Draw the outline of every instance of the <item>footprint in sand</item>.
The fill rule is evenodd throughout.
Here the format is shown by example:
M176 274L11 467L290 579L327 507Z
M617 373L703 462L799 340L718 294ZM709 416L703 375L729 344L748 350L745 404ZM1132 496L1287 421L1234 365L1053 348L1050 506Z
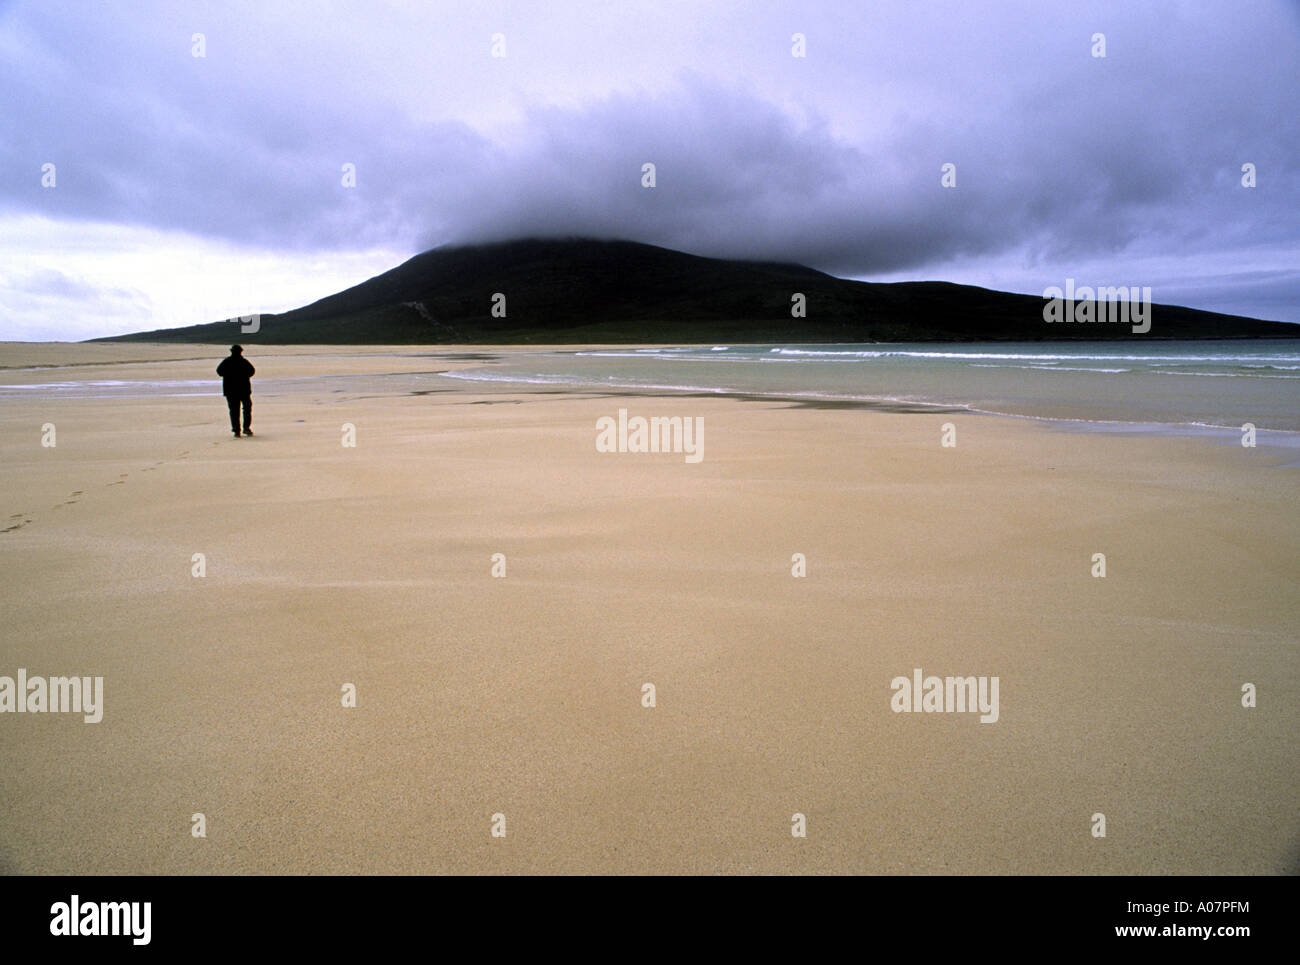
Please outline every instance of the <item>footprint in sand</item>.
M5 533L17 530L30 523L32 519L25 514L15 514L9 517L10 520L17 520L19 521L0 529L0 533Z

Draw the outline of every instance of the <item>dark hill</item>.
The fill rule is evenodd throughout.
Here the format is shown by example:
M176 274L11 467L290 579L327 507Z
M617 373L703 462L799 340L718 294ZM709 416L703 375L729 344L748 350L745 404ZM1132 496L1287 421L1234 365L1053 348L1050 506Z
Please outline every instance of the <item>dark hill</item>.
M290 312L262 316L258 334L240 334L237 323L228 321L119 336L111 340L178 342L301 344L696 342L947 341L1127 338L1298 337L1300 327L1172 306L1153 305L1151 333L1138 337L1124 324L1050 325L1042 321L1043 299L941 282L882 284L845 280L800 265L712 259L634 242L580 240L528 240L434 249L361 284ZM791 295L799 291L807 297L807 318L791 318ZM492 298L497 291L506 295L506 318L491 316Z

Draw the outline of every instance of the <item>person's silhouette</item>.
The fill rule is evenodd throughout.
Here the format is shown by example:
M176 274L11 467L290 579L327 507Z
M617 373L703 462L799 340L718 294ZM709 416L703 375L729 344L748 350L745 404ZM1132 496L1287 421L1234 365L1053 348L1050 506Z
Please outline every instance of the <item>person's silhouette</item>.
M228 405L232 431L235 437L240 437L240 411L241 405L243 410L242 424L244 436L252 436L251 423L251 388L250 379L255 373L254 366L243 357L241 345L233 345L230 350L231 354L218 365L216 372L222 378L224 395Z

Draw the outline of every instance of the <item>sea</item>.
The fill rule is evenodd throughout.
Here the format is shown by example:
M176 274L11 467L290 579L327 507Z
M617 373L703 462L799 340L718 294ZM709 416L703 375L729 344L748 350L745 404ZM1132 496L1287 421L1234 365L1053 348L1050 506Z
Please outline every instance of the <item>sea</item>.
M358 356L403 359L390 375L323 375L278 380L268 364L255 382L255 396L310 391L354 398L358 393L425 395L449 388L452 382L477 384L484 390L726 396L812 407L867 408L912 412L960 411L1043 421L1069 431L1199 436L1236 444L1252 426L1259 444L1293 449L1300 465L1300 340L1214 340L1142 342L1137 338L1116 342L951 343L700 345L648 347L561 347L499 351L488 348L461 351L431 346L378 350L357 346ZM212 394L217 380L115 380L62 366L42 371L15 369L0 371L0 399L161 397ZM472 366L448 371L436 367L442 359L470 360ZM428 358L429 370L410 371L412 358Z
M1261 430L1300 432L1300 344L1300 340L1159 342L1137 347L1134 342L813 344L727 345L639 348L560 349L518 356L440 376L464 381L516 385L771 397L812 405L857 403L921 411L929 407L1115 427L1153 427L1239 431L1247 422Z

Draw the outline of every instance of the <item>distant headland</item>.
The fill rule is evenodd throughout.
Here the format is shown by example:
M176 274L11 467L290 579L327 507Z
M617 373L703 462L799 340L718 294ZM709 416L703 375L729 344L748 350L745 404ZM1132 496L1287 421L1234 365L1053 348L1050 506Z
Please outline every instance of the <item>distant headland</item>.
M1045 316L1046 298L942 282L875 283L842 279L801 265L708 258L632 241L526 239L488 244L435 248L365 282L292 311L256 316L255 322L230 320L96 339L100 341L279 344L480 344L779 342L1041 341L1111 339L1300 338L1300 326L1161 304L1146 305L1148 329L1113 322L1115 317L1129 318L1126 303L1107 320L1106 304L1081 302L1080 321L1062 318L1056 305L1054 325Z

